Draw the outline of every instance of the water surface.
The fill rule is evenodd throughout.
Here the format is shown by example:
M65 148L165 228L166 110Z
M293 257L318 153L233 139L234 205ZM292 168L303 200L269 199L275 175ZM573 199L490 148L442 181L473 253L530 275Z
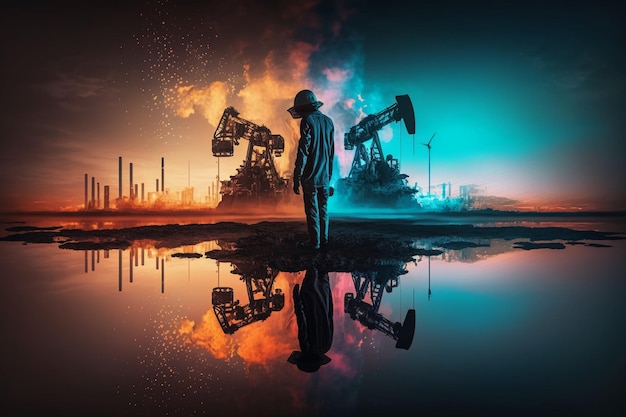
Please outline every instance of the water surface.
M622 415L626 372L625 241L602 242L607 246L567 245L565 249L512 250L509 241L493 241L486 247L446 250L441 255L417 257L407 264L383 264L378 271L328 272L332 291L334 334L329 363L313 373L302 372L287 360L292 352L300 349L292 292L307 272L275 271L265 265L221 263L200 255L218 247L216 241L170 249L158 249L137 243L127 250L61 250L57 245L0 242L0 254L5 290L2 297L3 365L6 416L76 415L185 415L363 416L410 412L425 415ZM212 297L215 288L232 288L234 300L241 306L259 305L272 294L283 294L285 303L235 322L239 325L227 333L218 320ZM401 326L410 310L415 312L414 334L409 347L400 348L388 326ZM365 326L344 301L359 297L359 285L366 284L359 311L377 320Z

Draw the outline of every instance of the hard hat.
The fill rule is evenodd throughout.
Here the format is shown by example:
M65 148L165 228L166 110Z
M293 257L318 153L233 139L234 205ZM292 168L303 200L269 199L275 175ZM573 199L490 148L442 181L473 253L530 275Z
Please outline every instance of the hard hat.
M318 371L322 366L327 364L331 362L331 358L324 354L305 353L298 351L293 351L289 358L287 360L289 363L294 364L302 371L306 372L311 373Z
M302 117L301 112L312 111L317 109L323 105L322 101L318 101L314 93L310 90L305 89L298 92L294 99L294 106L286 110L291 114L293 118L298 118Z

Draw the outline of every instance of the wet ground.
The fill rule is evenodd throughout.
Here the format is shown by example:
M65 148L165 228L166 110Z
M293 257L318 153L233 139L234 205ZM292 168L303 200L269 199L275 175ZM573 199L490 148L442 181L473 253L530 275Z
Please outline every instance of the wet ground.
M317 251L299 247L299 243L307 241L306 222L298 220L278 221L263 221L252 223L224 221L211 224L173 224L144 226L115 229L84 230L51 226L42 227L22 225L5 228L9 234L0 238L6 241L21 241L25 243L56 243L63 249L86 250L111 249L125 249L137 242L148 242L156 248L172 248L214 240L218 242L220 249L201 254L184 254L191 257L204 256L222 261L257 260L284 271L300 271L312 266L330 271L348 271L373 267L387 260L409 262L413 256L429 256L441 254L444 249L458 250L483 245L485 240L502 239L512 242L510 247L529 250L546 248L562 249L569 245L606 245L608 241L625 239L626 235L617 231L580 230L567 227L489 226L477 226L473 224L430 224L404 219L353 219L334 219L331 224L331 235L327 249Z
M303 219L151 218L136 215L129 219L83 216L79 218L18 218L2 224L0 260L5 278L2 303L3 337L7 359L4 369L9 384L4 409L9 415L230 415L318 416L419 415L436 416L554 416L623 415L625 333L623 327L625 222L620 218L489 216L404 216L332 217L330 247L322 252L299 249L295 244L308 238ZM302 372L288 360L300 344L292 292L310 269L328 269L333 299L334 340L328 355L332 360L315 373ZM263 305L273 307L243 318L233 314L224 321L213 294L232 287L233 301L244 308ZM399 326L414 335L411 345L398 347L393 330ZM284 295L284 304L273 301L275 294ZM416 317L410 326L405 317Z

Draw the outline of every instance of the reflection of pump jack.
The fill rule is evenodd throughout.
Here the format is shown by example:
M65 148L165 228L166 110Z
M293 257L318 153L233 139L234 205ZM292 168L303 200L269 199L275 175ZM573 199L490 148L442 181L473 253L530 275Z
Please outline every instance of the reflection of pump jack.
M398 286L398 275L408 272L403 268L399 269L394 266L383 266L376 270L362 273L353 271L352 276L355 287L356 294L346 293L344 297L344 311L349 314L352 319L357 320L370 329L378 330L397 341L396 348L409 349L413 340L415 329L415 309L408 310L403 323L397 322L393 323L377 312L381 304L383 286L387 292L391 292L393 288ZM363 302L369 287L371 304Z
M249 304L241 306L239 300L235 301L233 287L217 287L213 289L212 296L213 309L220 325L226 334L232 334L240 328L257 321L262 321L269 317L272 311L280 311L284 306L284 295L281 289L276 289L272 292L274 281L278 273L265 265L258 265L254 262L244 265L244 269L236 266L233 272L241 275L241 279L245 281L249 300Z

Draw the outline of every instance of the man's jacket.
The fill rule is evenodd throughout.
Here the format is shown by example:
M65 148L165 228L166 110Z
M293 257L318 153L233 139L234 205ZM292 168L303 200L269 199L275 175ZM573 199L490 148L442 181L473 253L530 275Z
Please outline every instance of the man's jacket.
M294 181L306 186L313 187L320 187L329 186L332 175L334 155L334 126L332 120L318 110L316 110L303 116L300 125L300 137L296 159L294 173Z

